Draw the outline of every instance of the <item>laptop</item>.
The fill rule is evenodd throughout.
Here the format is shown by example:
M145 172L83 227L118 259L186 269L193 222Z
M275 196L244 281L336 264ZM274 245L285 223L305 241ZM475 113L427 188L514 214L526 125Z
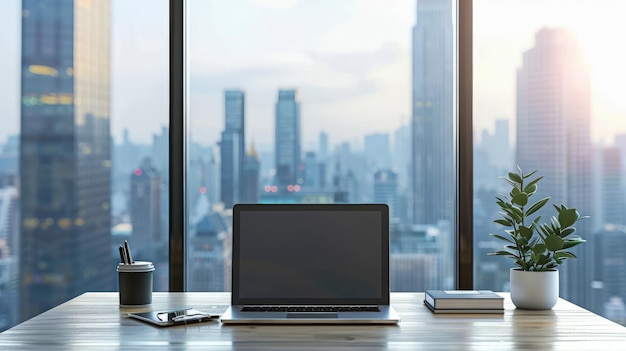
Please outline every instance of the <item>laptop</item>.
M231 306L220 318L223 324L273 324L396 324L401 319L390 305L389 280L389 210L387 205L381 204L236 204L233 209L232 280Z

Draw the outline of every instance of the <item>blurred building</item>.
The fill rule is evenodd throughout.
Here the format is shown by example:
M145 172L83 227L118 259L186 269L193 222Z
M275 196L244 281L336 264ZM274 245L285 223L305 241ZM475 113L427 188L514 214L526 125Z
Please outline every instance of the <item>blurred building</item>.
M622 156L619 148L615 147L611 147L602 149L601 191L602 201L601 205L602 213L601 223L606 224L614 224L621 225L626 224L626 210L623 185L621 173L622 165Z
M594 235L595 244L594 280L601 282L602 291L601 298L603 310L595 311L614 321L626 326L626 314L624 310L624 304L626 301L626 276L626 255L623 254L626 250L626 226L606 225L604 230Z
M572 33L564 29L544 29L536 33L534 47L523 53L522 65L517 72L517 135L516 162L526 174L538 170L537 176L545 176L538 186L535 198L551 197L551 202L558 205L563 203L572 208L576 208L582 215L591 215L591 143L590 139L591 97L589 68L585 58L585 54ZM590 305L590 289L592 260L591 245L582 245L572 249L579 259L569 261L560 268L560 296L580 305ZM590 221L580 221L576 226L581 236L590 233ZM553 206L545 206L538 214L547 222L554 213Z
M399 223L399 214L398 207L399 203L398 198L398 178L396 173L390 170L378 170L374 176L374 203L383 203L389 205L389 214L390 224Z
M224 105L225 129L222 133L222 138L220 143L221 157L221 175L220 173L221 184L220 188L221 194L221 200L224 204L225 208L230 208L241 200L245 186L244 172L245 154L245 97L243 91L235 90L228 90L224 92Z
M315 152L310 151L305 153L302 175L303 179L303 186L316 189L319 187L319 176L320 176L318 164Z
M231 287L230 283L231 251L232 230L229 224L232 220L224 212L233 212L229 209L225 211L217 211L212 208L205 193L193 207L189 220L189 224L187 264L188 270L187 291L229 291Z
M260 166L260 162L259 157L253 144L248 151L246 156L246 160L244 168L244 185L243 194L241 202L248 203L257 203L259 199Z
M300 119L301 107L296 90L279 90L278 97L275 107L275 151L276 173L276 181L279 191L286 191L288 185L292 185L301 184L299 169L301 162L301 140Z
M452 221L456 189L455 176L454 144L455 116L453 110L453 50L452 3L447 0L420 0L417 4L417 17L416 24L413 28L412 39L413 54L412 61L412 161L413 165L412 178L413 224L435 224L441 220Z
M445 245L449 244L443 240L448 229L444 226L418 225L407 226L403 225L391 225L390 230L390 289L397 292L408 291L423 291L436 286L446 289L452 288L452 284L444 273L449 269L446 262L451 260L446 255Z
M111 245L111 171L110 100L110 0L76 1L23 0L22 5L21 82L20 189L21 220L20 235L20 318L24 320L60 304L86 291L110 291L113 286L111 271L112 264Z
M164 244L167 240L161 236L161 202L162 182L160 174L153 165L151 159L146 158L141 165L134 170L130 177L130 196L129 201L130 215L130 219L132 226L132 241L133 251L137 257L140 253L144 260L149 260L157 261L153 255L157 247Z
M19 245L19 237L18 233L19 223L19 199L16 187L10 186L0 187L0 297L0 332L16 324L19 320L19 279L18 275L19 271L19 257L18 253Z

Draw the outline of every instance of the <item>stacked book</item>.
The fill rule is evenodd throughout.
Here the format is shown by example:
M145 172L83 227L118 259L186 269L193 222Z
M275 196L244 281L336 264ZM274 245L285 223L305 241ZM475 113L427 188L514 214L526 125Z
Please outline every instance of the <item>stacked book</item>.
M504 298L493 292L494 291L486 290L426 290L425 295L424 304L434 313L504 313Z

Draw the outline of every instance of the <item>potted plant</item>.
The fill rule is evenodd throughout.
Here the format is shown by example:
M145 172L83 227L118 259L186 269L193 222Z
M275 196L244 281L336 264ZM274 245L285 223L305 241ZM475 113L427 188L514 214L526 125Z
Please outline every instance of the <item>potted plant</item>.
M584 242L582 238L573 234L576 229L572 226L582 218L575 208L569 208L562 204L559 206L553 205L557 213L546 223L540 223L541 217L535 214L548 203L551 197L545 197L533 203L530 202L531 197L536 193L539 181L544 177L538 177L530 179L537 171L525 175L518 166L518 173L509 172L508 177L501 178L512 187L509 194L499 194L496 198L496 202L500 209L501 218L493 221L505 227L505 235L493 234L489 235L506 242L504 250L488 254L509 257L514 261L515 267L510 270L510 289L512 301L518 308L533 309L550 309L556 304L559 294L559 276L558 267L563 264L566 259L577 258L574 254L568 250Z

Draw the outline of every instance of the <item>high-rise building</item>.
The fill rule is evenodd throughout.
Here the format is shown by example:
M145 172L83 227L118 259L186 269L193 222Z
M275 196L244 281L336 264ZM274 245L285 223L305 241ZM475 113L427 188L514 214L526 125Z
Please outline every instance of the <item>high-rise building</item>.
M110 199L111 184L110 89L110 0L77 1L22 0L20 181L20 297L21 319L27 319L86 291L107 291L113 288L111 240Z
M302 174L304 182L303 183L307 188L316 189L319 187L319 173L317 159L315 152L310 151L305 153L303 174Z
M590 215L591 190L591 178L590 105L591 99L589 69L585 59L585 55L572 33L564 29L542 29L535 35L535 46L524 53L522 65L517 72L517 135L516 162L526 174L537 169L538 175L544 177L534 198L551 197L551 202L558 205L562 203L577 210L583 215ZM573 250L578 256L578 260L571 260L561 267L560 282L560 296L583 306L590 305L591 245L581 245ZM589 221L582 221L576 224L580 236L590 235ZM555 213L551 205L538 212L545 222Z
M246 160L245 164L244 177L245 183L243 195L242 202L249 203L257 203L259 200L260 164L260 160L254 145L251 146L246 155Z
M225 93L224 107L225 123L225 129L222 133L222 137L220 146L221 152L221 200L224 204L224 208L230 208L241 200L241 198L245 184L244 176L245 148L244 119L245 121L245 97L243 91L235 90L227 90Z
M19 140L18 136L13 135L8 137L7 143L3 146L0 146L0 187L17 186L18 168Z
M398 198L398 178L396 173L390 170L378 170L374 176L374 202L387 204L389 207L390 223L399 223Z
M601 298L602 305L600 313L612 320L621 324L626 324L626 315L624 311L624 305L626 302L626 281L623 276L626 276L626 260L624 257L624 250L626 250L626 227L622 226L606 225L603 231L597 234L597 242L595 246L596 256L602 258L594 261L593 265L596 267L594 279L602 282L601 286L603 291Z
M393 164L393 169L398 173L398 183L399 187L404 192L412 186L409 182L412 173L411 160L411 130L410 126L405 124L401 126L394 132L393 147L392 146L393 154L392 162Z
M129 200L130 218L132 226L132 241L136 254L140 254L147 259L155 250L157 246L167 241L161 235L161 204L162 180L159 172L152 164L151 159L146 158L141 165L134 170L130 176L130 191ZM151 259L155 260L156 256Z
M319 146L318 155L320 160L324 162L328 159L329 155L329 144L328 135L326 132L322 131L319 135Z
M301 159L300 151L301 147L300 114L300 104L296 90L279 90L278 97L275 108L276 119L275 126L275 151L276 173L276 181L280 192L286 192L288 185L300 184L299 177L299 170Z
M417 0L417 18L412 35L413 56L412 61L412 156L413 166L412 177L413 223L418 224L436 224L441 220L452 220L455 198L454 134L453 89L453 48L452 13L451 2L447 0Z
M601 205L602 211L602 223L607 224L626 224L624 220L625 206L624 192L621 175L621 156L620 149L616 147L603 148L602 160L601 191L602 201Z
M18 221L18 196L17 189L13 186L0 187L0 297L0 332L16 324L19 320L19 281L18 277L19 257L17 250L19 244Z

